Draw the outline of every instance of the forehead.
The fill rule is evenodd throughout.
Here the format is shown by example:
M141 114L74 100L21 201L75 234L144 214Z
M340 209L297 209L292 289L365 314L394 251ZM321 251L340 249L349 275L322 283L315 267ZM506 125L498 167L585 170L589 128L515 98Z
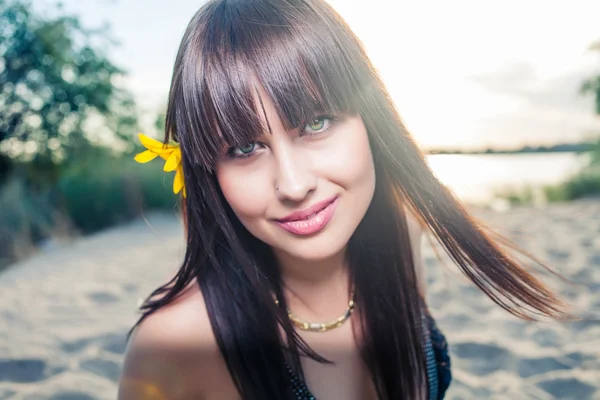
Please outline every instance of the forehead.
M180 75L174 82L181 99L175 112L177 119L177 129L191 162L211 169L224 147L244 145L276 127L291 131L319 113L356 114L361 107L361 89L367 86L361 68L365 67L360 58L359 47L348 38L343 46L327 38L332 36L327 24L310 25L310 29L291 17L275 13L268 18L254 8L243 6L244 2L231 2L228 7L237 4L241 7L238 13L219 15L216 8L202 16L209 22L191 31L194 36L182 53ZM272 18L284 19L274 25ZM322 15L313 14L320 22Z

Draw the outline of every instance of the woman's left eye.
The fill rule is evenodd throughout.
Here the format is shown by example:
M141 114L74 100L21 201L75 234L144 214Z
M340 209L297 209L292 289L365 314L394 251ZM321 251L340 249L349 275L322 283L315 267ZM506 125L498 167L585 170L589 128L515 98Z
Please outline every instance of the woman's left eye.
M335 118L331 116L322 115L324 116L318 116L314 118L306 124L304 128L304 132L308 134L316 134L324 132L328 130L331 126Z
M251 142L243 146L234 147L228 148L227 155L231 158L235 158L239 159L249 157L253 155L257 149L259 144L256 142Z

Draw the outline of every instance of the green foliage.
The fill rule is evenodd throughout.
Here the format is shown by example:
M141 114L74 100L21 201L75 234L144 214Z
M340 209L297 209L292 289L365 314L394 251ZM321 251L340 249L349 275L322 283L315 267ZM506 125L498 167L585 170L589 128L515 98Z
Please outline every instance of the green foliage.
M600 75L588 79L583 82L580 88L581 93L585 95L590 95L594 97L595 101L595 110L596 114L600 114ZM593 51L600 52L600 40L590 46L590 50Z
M74 224L84 233L88 233L130 220L146 210L159 208L166 209L175 209L177 198L171 191L173 178L172 174L165 174L160 163L153 163L142 165L135 163L131 158L117 157L105 153L89 159L84 163L75 163L62 174L57 186L64 198L64 210Z
M541 194L546 201L551 202L562 202L575 200L588 197L600 196L600 165L593 164L586 167L570 178L556 185L548 185L541 188ZM496 196L505 199L512 205L530 205L535 203L536 196L540 191L532 186L518 190L507 190L496 193Z
M134 142L138 124L136 107L131 94L115 84L125 73L108 59L105 53L112 42L106 29L92 30L83 28L75 16L47 17L36 12L30 0L0 0L0 266L26 255L41 242L54 236L71 235L76 232L89 233L134 218L145 210L153 208L173 209L177 201L171 190L173 176L162 172L160 162L142 166L133 161L133 152L142 148Z
M557 202L558 201L566 201L593 196L600 194L600 170L593 168L588 168L583 171L572 178L558 185L549 186L545 188L546 195L549 201Z
M67 220L62 217L55 209L53 196L51 192L38 193L34 195L30 193L22 180L13 178L8 180L0 189L0 269L15 259L22 258L34 250L39 241L58 234L62 234L69 229Z
M600 115L600 76L597 76L586 80L581 86L580 90L582 94L589 94L595 97L595 112Z
M157 132L164 133L166 124L166 113L162 112L157 115L157 116L154 123L154 126L157 131Z
M137 126L137 118L133 98L127 91L114 87L114 81L125 73L111 63L97 44L111 41L104 30L85 30L75 17L65 16L49 19L35 14L29 1L5 0L0 2L0 154L6 159L31 163L32 174L27 177L40 185L50 185L58 179L58 165L72 162L73 156L89 150L94 146L101 145L123 150L131 150L131 142ZM37 176L37 172L44 172L43 180Z
M534 196L533 192L533 188L528 187L517 190L511 189L507 189L501 190L495 193L495 197L501 198L507 201L512 206L516 206L529 205L533 203Z
M590 153L590 166L591 168L600 167L600 138L596 143L592 149Z
M544 190L549 201L567 201L589 196L594 196L600 194L600 138L589 152L589 163L576 175L562 183L557 185L547 186ZM594 97L595 105L595 112L600 115L600 75L589 78L582 83L580 90L583 95L590 95ZM590 50L600 52L600 40L590 46Z
M167 174L162 171L162 163L158 162L141 165L135 162L131 156L119 156L98 147L94 152L88 153L84 159L77 158L75 162L61 168L59 179L55 187L43 191L28 184L22 177L23 171L30 167L29 163L17 164L14 172L4 185L0 186L0 270L6 265L33 252L38 244L44 240L59 236L71 236L78 233L87 234L130 220L151 209L160 209L172 212L176 207L178 198L172 192L173 174Z

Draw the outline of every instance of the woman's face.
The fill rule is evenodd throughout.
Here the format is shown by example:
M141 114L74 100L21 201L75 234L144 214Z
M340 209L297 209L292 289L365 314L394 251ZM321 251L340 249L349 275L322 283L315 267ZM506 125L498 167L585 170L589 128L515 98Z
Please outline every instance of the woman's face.
M221 156L216 167L217 178L226 199L241 222L254 236L271 246L276 254L281 254L308 261L324 260L342 251L363 217L372 199L375 185L375 174L372 156L365 127L361 118L357 116L340 116L333 119L327 116L319 116L305 125L290 131L285 130L272 103L263 90L260 94L272 133L267 132L248 146L230 149L228 154Z

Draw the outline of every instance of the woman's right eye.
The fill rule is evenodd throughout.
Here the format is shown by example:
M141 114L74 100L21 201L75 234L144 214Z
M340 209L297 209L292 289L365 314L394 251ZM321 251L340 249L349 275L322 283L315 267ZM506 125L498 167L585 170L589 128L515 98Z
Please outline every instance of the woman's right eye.
M231 147L228 152L229 156L233 158L243 158L251 156L254 152L257 146L257 142L251 142L246 145L242 146L235 147Z

